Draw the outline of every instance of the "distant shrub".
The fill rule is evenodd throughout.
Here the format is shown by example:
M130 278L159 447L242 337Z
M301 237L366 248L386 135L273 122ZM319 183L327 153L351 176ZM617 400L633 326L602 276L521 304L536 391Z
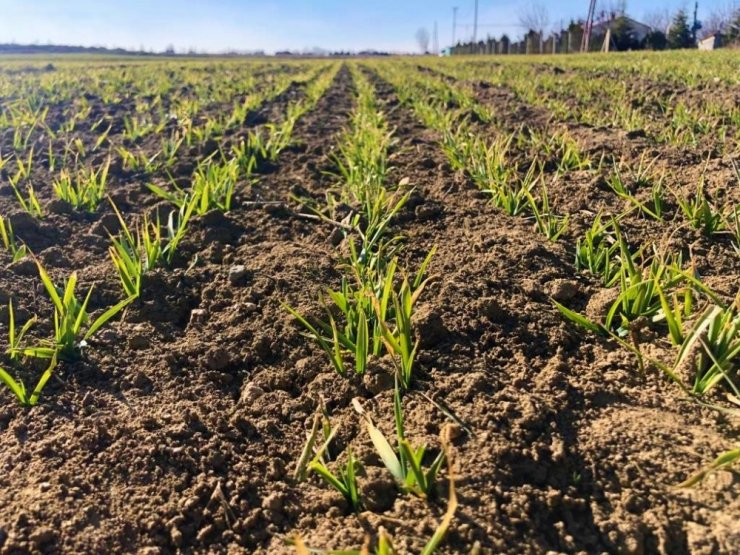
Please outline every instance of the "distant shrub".
M664 50L667 46L667 39L666 35L662 32L658 30L653 30L646 35L642 42L642 46L644 49L655 50Z

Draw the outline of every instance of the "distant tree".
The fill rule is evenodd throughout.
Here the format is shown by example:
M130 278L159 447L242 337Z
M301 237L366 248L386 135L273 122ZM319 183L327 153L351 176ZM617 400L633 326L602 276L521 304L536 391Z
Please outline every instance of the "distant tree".
M730 29L735 9L731 3L726 5L715 7L703 21L702 30L699 38L705 38L720 33L727 34Z
M169 56L173 56L175 53L175 49L173 45L168 45L165 51L165 55Z
M611 36L616 50L621 51L634 50L640 48L640 42L635 38L635 33L627 17L622 15L616 17L611 25Z
M533 1L522 9L520 11L518 16L520 25L543 36L549 24L549 14L545 5L537 1Z
M528 32L524 39L533 39L533 32L538 35L538 51L542 53L545 32L550 22L549 13L545 5L535 0L520 10L518 17L521 26L527 28Z
M597 13L599 21L611 21L617 19L617 18L626 14L626 0L601 0L598 5Z
M580 33L584 31L584 21L580 20L572 20L572 18L566 30L573 33Z
M644 38L642 47L645 49L654 50L664 50L667 46L667 38L664 32L656 29L652 29Z
M740 8L737 8L731 18L726 28L725 32L728 43L735 43L740 42Z
M420 50L422 54L427 53L430 40L430 35L427 29L422 27L417 30L415 37Z
M687 13L683 10L679 10L673 19L667 35L668 47L674 49L688 48L693 46L692 39L692 34L688 22Z
M642 20L653 29L660 31L665 34L667 32L671 22L670 14L667 8L662 8L646 13Z

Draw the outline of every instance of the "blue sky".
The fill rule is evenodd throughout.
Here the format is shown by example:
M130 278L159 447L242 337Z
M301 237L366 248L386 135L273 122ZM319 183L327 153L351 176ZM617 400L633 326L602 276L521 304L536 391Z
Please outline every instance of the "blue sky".
M178 50L193 48L204 51L264 49L269 52L285 48L298 50L317 46L329 49L359 50L369 48L402 52L416 50L415 34L418 28L425 27L431 32L437 20L440 46L449 45L452 32L452 6L459 5L457 39L472 35L473 0L327 0L323 1L291 0L0 0L0 42L74 44L161 50L171 44ZM518 14L529 1L479 0L479 35L519 34ZM586 14L587 0L563 0L559 2L542 2L548 9L551 27ZM671 10L694 5L689 0L627 0L627 12L638 20L659 7ZM716 6L729 4L738 0L701 0L699 19Z

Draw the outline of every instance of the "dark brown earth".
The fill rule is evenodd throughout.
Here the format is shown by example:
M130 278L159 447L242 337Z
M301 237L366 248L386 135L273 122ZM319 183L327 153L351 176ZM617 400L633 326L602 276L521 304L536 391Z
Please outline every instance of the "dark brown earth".
M195 221L174 269L151 274L142 299L94 339L82 362L63 364L34 409L23 409L3 390L0 414L0 553L292 553L283 540L296 532L312 548L357 548L384 526L401 553L418 553L446 511L447 479L429 502L399 494L374 452L350 401L357 396L385 433L392 431L392 391L369 378L340 378L283 308L284 301L306 312L318 311L318 293L341 282L337 264L346 245L335 246L333 227L299 217L289 194L320 199L336 182L330 155L355 103L350 72L344 67L316 109L298 121L294 146L280 154L279 163L240 195L230 213L211 212ZM574 229L555 245L533 232L532 221L503 215L464 175L451 171L433 131L425 129L397 99L391 86L369 72L397 141L392 151L393 180L407 180L416 191L393 227L407 239L403 265L415 269L434 245L438 250L429 272L436 277L420 299L416 324L421 343L419 378L403 400L411 442L439 449L438 434L448 420L421 393L444 403L471 431L457 427L453 450L459 507L441 552L524 553L734 553L740 543L740 482L729 470L712 474L700 488L681 491L674 486L737 441L737 420L687 400L677 387L652 370L641 375L632 356L565 323L549 301L551 296L579 310L601 291L597 281L576 271L572 264L574 239L598 209L620 209L613 196L592 174L574 172L551 186L553 203L560 212L574 214ZM0 190L0 209L57 280L75 269L84 285L96 284L91 307L99 310L117 301L121 290L108 259L106 226L113 223L108 207L89 217L58 211L39 223L22 214L4 184ZM369 507L356 515L316 477L297 484L291 476L318 406L322 403L366 469L360 482ZM740 263L729 242L645 221L635 216L625 226L632 241L671 237L682 247L689 245L708 284L730 297L740 284ZM51 309L29 260L13 263L0 251L0 306L13 297L21 321L34 314L47 321ZM127 213L147 211L156 205L141 176L117 173L110 184L114 198ZM575 138L637 160L648 141L570 125ZM482 95L480 100L496 107L500 120L514 126L523 109L531 125L544 125L536 111L505 95ZM711 194L739 200L726 159L711 161L707 183ZM264 107L262 121L278 121L289 99L303 93L296 90ZM689 187L700 158L676 169L676 187ZM34 176L44 204L53 202L48 175ZM186 177L202 151L181 162L180 177ZM674 167L683 154L662 150L667 167ZM6 312L0 312L0 335L6 336ZM657 355L668 355L668 347L658 340ZM481 124L480 133L499 132ZM39 325L40 337L51 328Z

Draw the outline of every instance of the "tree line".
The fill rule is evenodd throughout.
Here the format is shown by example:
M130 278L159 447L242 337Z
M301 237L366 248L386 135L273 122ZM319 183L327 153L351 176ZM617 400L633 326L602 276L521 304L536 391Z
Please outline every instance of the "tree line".
M609 50L623 51L645 49L656 50L694 48L699 40L717 34L721 35L723 45L740 45L740 5L720 7L709 14L705 21L699 21L682 8L672 14L664 7L646 15L644 24L637 23L644 31L638 32L635 21L626 14L626 3L622 0L616 0L601 9L594 19L594 24L601 32L593 34L587 50L600 50L605 40L605 28L609 28ZM571 52L580 50L580 42L586 30L584 19L571 20L566 28L548 30L550 20L547 7L536 1L529 4L519 12L519 26L527 31L521 41L513 40L506 34L497 39L489 38L485 41L474 42L459 42L451 48L453 54L549 52ZM421 27L415 37L422 53L428 52L429 32Z

